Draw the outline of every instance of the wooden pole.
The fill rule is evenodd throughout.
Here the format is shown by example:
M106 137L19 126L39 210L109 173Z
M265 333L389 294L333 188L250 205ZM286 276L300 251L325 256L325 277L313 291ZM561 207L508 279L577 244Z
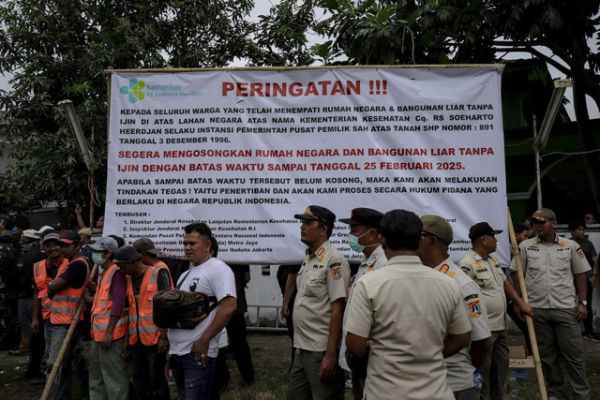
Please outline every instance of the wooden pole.
M526 321L532 350L533 354L536 373L540 394L542 400L548 400L547 393L539 352L534 327L532 316L526 315ZM528 297L525 282L522 263L511 217L510 211L508 208L508 220L509 234L512 248L517 269L517 276L522 297L524 302L528 304Z
M78 303L78 307L62 345L49 377L47 381L40 400L47 400L51 390L68 347L70 341L79 322L79 318L84 306L85 298L85 289L84 289ZM95 264L90 274L90 277L94 276L99 266Z

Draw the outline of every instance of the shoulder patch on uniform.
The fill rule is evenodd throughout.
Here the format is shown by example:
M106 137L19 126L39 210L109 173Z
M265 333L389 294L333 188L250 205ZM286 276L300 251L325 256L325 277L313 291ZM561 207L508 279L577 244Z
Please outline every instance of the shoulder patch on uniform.
M476 298L478 299L474 299L467 302L467 306L469 311L470 316L473 318L478 318L482 315L480 299Z
M335 263L330 266L330 270L332 275L332 278L336 280L342 278L342 268L340 264L341 263Z
M465 301L469 301L469 300L478 298L478 294L474 294L476 293L472 294L464 298Z
M376 257L373 257L371 265L369 265L367 269L368 271L372 271L373 270L376 263Z
M580 259L582 259L586 256L585 255L582 249L580 247L577 251L577 254Z
M444 264L444 266L443 264L439 271L440 273L447 274L448 270L449 270L449 266L448 264Z
M325 249L322 247L320 248L315 252L315 256L318 257L320 257L325 254Z

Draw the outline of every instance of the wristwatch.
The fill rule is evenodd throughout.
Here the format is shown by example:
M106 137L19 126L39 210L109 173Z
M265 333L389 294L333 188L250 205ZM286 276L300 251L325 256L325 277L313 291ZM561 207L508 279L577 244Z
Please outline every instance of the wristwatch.
M579 303L580 303L585 306L587 307L587 301L585 300L581 300L580 298Z

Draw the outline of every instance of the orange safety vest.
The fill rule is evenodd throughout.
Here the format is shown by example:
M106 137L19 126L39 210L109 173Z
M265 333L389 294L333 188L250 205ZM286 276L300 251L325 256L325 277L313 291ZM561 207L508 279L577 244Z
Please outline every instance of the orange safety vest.
M80 260L85 263L87 271L86 278L83 285L79 288L75 288L67 287L54 295L52 302L50 320L51 324L70 324L72 321L77 309L82 294L86 288L90 273L89 267L84 257L79 257L70 262L71 263ZM59 277L62 273L66 271L70 263L68 263L60 266L56 276ZM83 320L83 312L80 315L80 320Z
M50 319L52 300L48 296L48 284L52 279L47 273L46 267L47 265L47 259L34 263L34 280L38 293L37 298L41 299L42 316L44 320ZM63 258L59 266L59 269L64 266L68 264L68 259Z
M111 290L112 279L115 273L119 268L115 263L107 269L104 270L99 280L99 284L94 299L91 312L91 337L97 342L101 342L106 332L111 317L112 303ZM125 306L112 332L112 340L117 340L125 336L127 329L128 311Z
M140 288L138 300L139 308L137 307L134 294L131 280L128 282L127 295L129 303L129 344L132 345L138 342L138 331L139 333L139 339L143 345L152 346L157 344L161 331L153 322L152 300L154 295L158 290L157 284L159 271L164 270L169 271L167 266L161 260L145 271ZM171 289L173 289L172 279L170 279L171 283Z

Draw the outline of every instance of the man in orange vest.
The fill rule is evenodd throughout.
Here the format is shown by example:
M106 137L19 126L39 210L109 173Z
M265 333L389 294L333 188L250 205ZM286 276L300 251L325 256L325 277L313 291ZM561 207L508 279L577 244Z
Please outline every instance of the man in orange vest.
M91 333L92 339L90 351L89 386L90 400L127 400L129 387L126 356L128 311L125 306L127 282L126 277L113 261L113 253L118 247L117 242L112 237L103 237L90 246L92 261L103 269L99 276L91 312Z
M80 256L80 238L76 231L67 231L60 237L59 242L65 256L70 262L66 265L60 267L57 273L57 277L48 283L48 297L52 300L50 318L50 344L48 364L50 370L56 360L70 325L76 313L80 299L87 286L90 270L86 260ZM60 368L57 382L54 386L53 391L58 399L71 399L72 379L71 363L75 346L81 346L81 329L78 327L71 339ZM87 370L85 361L80 363L85 371L78 371L79 376L82 381L80 387L82 391L87 391ZM83 319L82 313L79 320Z
M164 374L166 362L166 351L168 347L167 332L158 328L153 322L152 299L155 293L161 290L168 290L173 288L170 274L167 266L156 258L156 250L151 240L145 238L143 254L138 253L134 247L128 246L121 247L114 252L114 260L122 271L131 276L127 288L127 297L129 305L129 342L133 365L133 386L137 399L143 399L156 400L169 399L169 390ZM137 240L133 245L141 246Z
M42 239L42 246L47 258L35 263L33 268L34 288L32 320L31 323L32 335L37 336L43 335L47 352L50 347L50 321L51 301L48 295L48 283L56 277L59 269L65 268L68 263L67 259L63 257L63 253L58 243L60 236L57 232L52 230L44 235Z

